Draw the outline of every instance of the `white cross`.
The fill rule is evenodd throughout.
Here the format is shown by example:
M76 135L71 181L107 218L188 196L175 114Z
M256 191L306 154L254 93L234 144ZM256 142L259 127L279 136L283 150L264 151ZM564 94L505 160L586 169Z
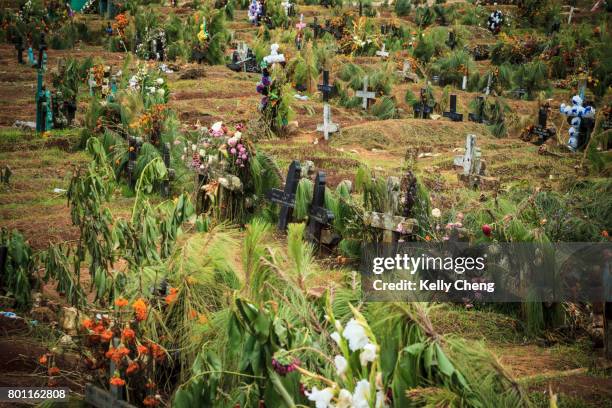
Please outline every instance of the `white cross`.
M363 90L357 91L356 94L357 97L362 98L362 107L367 110L368 106L368 100L370 99L374 99L375 97L375 93L373 92L368 92L368 77L367 75L364 79L363 84Z
M299 23L296 24L296 28L300 31L304 28L306 27L306 25L303 21L304 16L301 13Z
M382 57L383 59L389 56L389 54L390 53L386 52L386 46L383 42L383 46L381 50L376 52L376 55Z
M467 83L468 79L467 75L464 75L463 77L462 86L462 90L466 90L467 88Z
M466 141L465 152L463 156L456 156L454 159L454 165L458 166L463 168L463 173L465 176L474 175L479 175L481 170L481 153L480 148L476 147L475 143L476 139L475 135L471 134L467 134Z
M246 60L248 52L248 45L244 42L240 42L237 47L236 51L237 51L240 58L240 61L242 61Z
M332 122L331 115L331 110L329 104L325 103L323 113L323 124L319 124L317 127L317 131L322 132L325 140L329 140L329 135L338 131L338 125Z
M485 94L488 96L490 93L490 88L492 80L491 74L489 74L488 79L487 85L485 90Z

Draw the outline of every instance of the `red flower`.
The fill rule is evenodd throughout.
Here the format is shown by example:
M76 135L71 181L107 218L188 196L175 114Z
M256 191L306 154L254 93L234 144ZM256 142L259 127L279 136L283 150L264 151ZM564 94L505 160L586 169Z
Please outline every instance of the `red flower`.
M125 299L121 297L115 300L115 305L119 307L124 307L128 305L129 304L128 300Z
M157 383L153 382L150 378L145 386L148 389L154 389L156 388L156 384Z
M134 340L135 336L135 332L131 328L127 327L123 330L122 335L123 342L124 341L130 342Z
M60 371L60 369L58 367L54 366L55 367L50 367L48 370L48 375L50 376L54 376L59 375Z
M119 387L121 387L125 385L125 381L121 378L117 376L116 376L112 378L111 377L110 384Z
M163 361L166 355L165 350L160 346L152 342L151 346L151 350L155 360L159 361Z
M138 371L140 368L138 363L136 362L131 362L128 366L126 370L126 374L129 375L131 375Z
M113 359L112 358L114 354L115 350L113 347L110 347L108 351L105 353L105 357L109 359Z
M485 236L490 237L492 233L492 229L490 225L486 224L485 223L482 227L482 232L483 232Z
M93 331L98 334L102 334L105 330L105 327L101 324L99 324L94 327Z
M46 355L47 354L43 355L39 358L39 363L42 365L46 365L48 360Z
M149 349L146 346L142 345L138 345L137 348L138 355L145 355L149 353Z
M110 341L113 337L113 335L112 331L108 330L106 330L101 334L101 338L104 343L110 342Z
M142 321L145 320L147 313L147 306L144 300L145 299L139 298L134 302L132 306L134 310L134 312L138 321Z
M178 289L174 288L170 288L170 292L165 298L165 300L168 305L174 302L176 299L178 295Z
M152 407L157 406L159 402L158 401L155 397L150 395L151 396L147 396L143 401L143 405L150 407Z
M91 330L94 326L94 324L92 320L90 319L86 319L82 322L82 326L86 329Z

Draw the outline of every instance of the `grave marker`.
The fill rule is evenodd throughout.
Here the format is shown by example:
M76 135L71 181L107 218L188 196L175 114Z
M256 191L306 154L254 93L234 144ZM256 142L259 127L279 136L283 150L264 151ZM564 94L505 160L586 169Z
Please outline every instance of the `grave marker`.
M477 99L477 112L475 113L469 113L467 118L471 121L478 123L487 123L484 117L484 113L485 101L483 96L478 96Z
M325 140L329 140L329 135L338 131L338 125L333 122L331 116L331 109L328 103L329 96L333 88L333 86L329 84L329 71L325 70L323 73L323 84L318 84L318 89L322 92L323 96L324 103L323 116L323 124L317 125L317 131L323 132L324 138Z
M414 115L415 118L429 119L429 115L432 113L433 109L427 104L426 89L422 88L420 91L420 98L419 102L418 102L413 105Z
M128 138L128 161L127 168L128 182L129 186L133 189L136 184L136 176L134 173L138 156L139 151L142 145L142 139L130 136Z
M453 30L449 31L448 40L447 38L446 45L452 50L454 50L457 44L456 36Z
M389 52L386 51L386 44L383 43L382 49L378 51L376 51L376 55L382 58L382 59L386 59L389 55Z
M174 180L175 172L171 167L171 148L170 143L164 143L162 153L162 158L167 170L167 174L166 179L162 182L161 191L161 195L164 197L170 197L170 181Z
M373 92L369 92L368 89L368 76L365 76L363 82L363 90L357 91L356 94L357 97L362 98L362 105L363 109L367 110L368 108L368 103L369 99L374 99L375 97L375 93Z
M409 234L413 232L417 223L416 219L408 218L408 215L404 216L394 215L398 212L400 205L400 198L403 192L408 196L412 185L410 182L404 183L400 186L400 180L396 177L389 177L387 180L387 190L388 200L390 204L386 211L382 213L378 212L370 211L364 213L364 224L373 228L383 230L383 243L392 243L397 242L402 234ZM403 214L407 214L405 207ZM408 211L412 210L410 205Z
M402 70L398 72L402 79L405 80L410 80L414 82L418 82L418 77L416 73L412 72L412 68L410 63L408 60L404 60Z
M43 76L45 68L45 62L44 54L47 48L47 46L44 33L41 33L39 47L37 81L36 102L36 132L43 132L51 128L48 123L48 121L50 110L50 93L45 88L43 84Z
M458 113L456 110L457 99L457 95L451 93L450 98L450 111L446 112L443 112L443 117L451 118L450 119L455 122L462 121L463 121L463 114Z
M137 408L133 405L132 405L125 401L117 399L109 392L91 384L86 384L85 389L85 402L97 408Z
M276 189L272 189L266 193L266 198L269 200L281 206L277 228L282 231L285 231L292 218L293 210L295 206L295 197L301 173L300 161L293 160L289 168L285 185L284 190Z
M463 155L454 157L454 166L460 167L461 169L460 173L458 173L458 179L466 183L470 187L475 189L486 182L489 187L499 186L499 181L497 178L484 176L485 164L483 160L481 160L481 153L480 148L476 147L476 137L472 134L467 134L466 141L465 152Z
M330 225L334 218L333 212L325 208L325 199L326 177L325 172L319 170L316 175L313 193L313 198L309 210L309 214L307 228L307 235L309 240L319 245L321 242L321 232L324 226Z
M15 47L17 54L17 61L20 65L24 63L23 58L23 52L24 48L23 41L23 37L19 34L17 34L17 36L15 40Z
M538 123L532 128L530 133L534 134L538 136L538 140L536 144L542 144L551 137L555 135L555 130L551 128L547 128L549 104L544 104L539 107L538 116Z

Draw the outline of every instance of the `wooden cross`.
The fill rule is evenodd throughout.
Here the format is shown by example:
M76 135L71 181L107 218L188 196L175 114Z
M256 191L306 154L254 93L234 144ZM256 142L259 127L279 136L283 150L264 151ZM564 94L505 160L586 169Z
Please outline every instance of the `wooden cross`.
M452 51L453 50L454 50L457 44L456 37L454 31L450 30L452 31L449 31L449 35L447 40L446 43Z
M329 82L329 71L325 70L323 72L323 83L318 85L318 89L322 92L324 101L328 101L330 95L333 88L333 87Z
M386 44L383 43L382 49L378 51L376 51L376 55L379 56L383 59L387 58L389 56L389 52L386 51Z
M301 173L301 166L299 161L293 160L289 168L285 185L284 190L276 189L272 189L267 192L266 197L269 200L280 205L281 208L277 228L282 231L286 230L289 222L291 222L293 210L295 206L295 197Z
M451 93L450 98L450 111L446 112L443 112L443 117L447 117L454 121L454 122L463 121L463 114L461 114L456 111L457 95Z
M369 92L368 89L368 76L365 76L363 82L363 90L357 91L356 94L357 97L362 98L362 105L363 109L367 110L368 106L368 103L369 99L374 99L375 97L375 93L373 92Z
M429 119L429 115L432 113L432 109L427 102L426 91L423 87L420 92L420 101L413 105L414 115L415 118Z
M542 144L556 133L553 128L547 128L548 114L549 104L544 104L539 107L538 116L538 123L532 128L530 133L534 134L538 136L538 140L536 144Z
M480 148L476 147L476 136L472 134L468 134L466 138L465 153L461 156L456 156L454 160L454 165L462 168L462 175L469 177L481 175L481 153Z
M297 31L302 31L302 29L306 27L306 24L303 22L304 18L303 14L300 15L300 20L296 25L295 27L299 30Z
M334 214L329 210L325 208L326 173L322 171L318 171L316 175L313 193L313 198L309 208L309 214L307 228L307 235L309 240L319 245L321 241L321 232L324 226L330 225L334 218Z
M485 89L485 95L489 96L491 88L492 78L491 74L489 74L487 82L487 85Z
M331 109L329 104L325 102L323 112L323 124L317 125L317 131L322 132L325 140L329 140L329 136L333 133L338 132L339 128L337 124L333 123L331 116Z
M389 203L388 207L384 213L379 212L369 211L364 213L364 225L383 230L383 243L390 243L397 242L401 235L413 233L418 221L409 217L409 212L412 206L411 204L408 208L404 208L403 216L395 215L399 210L401 193L407 194L405 199L408 204L410 199L407 195L415 193L414 189L411 182L404 183L400 187L400 180L396 177L389 177L387 180L387 199Z

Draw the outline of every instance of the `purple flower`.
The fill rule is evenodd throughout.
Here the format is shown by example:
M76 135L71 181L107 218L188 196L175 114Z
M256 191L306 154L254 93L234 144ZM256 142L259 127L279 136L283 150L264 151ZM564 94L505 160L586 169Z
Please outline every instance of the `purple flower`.
M230 153L233 155L235 155L237 152L235 148L231 148Z
M266 87L270 85L271 83L270 77L267 76L263 76L265 77L262 77L261 84Z
M263 92L265 88L263 84L262 83L258 83L256 89L256 90L258 93L262 93Z

